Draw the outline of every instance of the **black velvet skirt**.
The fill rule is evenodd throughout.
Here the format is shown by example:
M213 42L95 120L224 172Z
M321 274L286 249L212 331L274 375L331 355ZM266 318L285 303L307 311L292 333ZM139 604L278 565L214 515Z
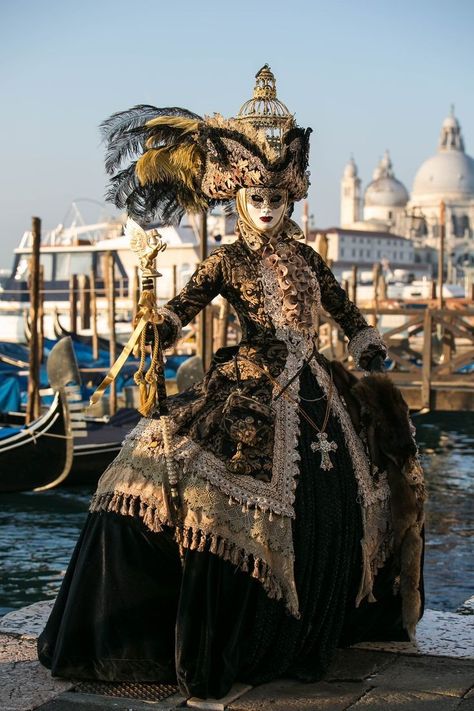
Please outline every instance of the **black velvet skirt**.
M356 610L354 604L361 573L360 544L362 529L356 482L349 453L338 421L331 416L327 428L329 438L337 443L337 450L331 453L333 470L320 470L320 454L310 449L315 432L302 417L299 446L301 462L295 502L296 516L293 526L295 557L295 579L299 597L301 619L290 616L282 602L269 599L258 581L209 552L186 551L182 562L171 530L155 533L148 530L138 518L103 512L90 514L78 542L48 622L38 641L39 660L57 676L75 679L119 680L177 683L186 696L222 697L236 680L255 685L284 675L310 681L323 677L339 645L370 639L408 639L401 623L401 599L394 593L391 561L380 571L375 584L376 603L364 603ZM301 403L316 424L323 422L327 401L308 367L301 373L301 394L310 401Z

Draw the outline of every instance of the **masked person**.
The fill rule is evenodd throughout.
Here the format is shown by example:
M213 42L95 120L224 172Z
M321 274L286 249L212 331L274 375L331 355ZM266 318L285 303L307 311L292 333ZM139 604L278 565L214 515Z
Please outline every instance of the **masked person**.
M349 340L349 352L361 369L380 370L387 351L378 332L367 323L316 251L301 241L303 234L290 217L294 203L307 195L309 130L300 129L276 97L274 79L267 65L258 73L253 108L228 121L218 115L203 119L184 110L141 106L113 116L103 125L108 144L107 167L112 174L111 198L143 224L158 219L164 224L178 221L185 211L200 211L235 200L237 241L218 247L198 268L184 289L159 310L164 320L158 329L163 344L172 346L184 326L218 295L228 300L238 316L243 337L237 346L218 350L203 380L168 400L169 432L165 441L162 418L143 418L127 439L120 454L100 479L88 518L39 646L39 658L58 677L179 683L183 694L221 698L236 680L256 685L282 675L315 681L325 673L338 644L374 638L408 639L421 613L422 481L406 406L398 401L396 454L377 436L380 417L371 419L371 404L379 414L390 405L376 388L387 376L369 376L360 388L354 376L330 365L317 349L318 316L325 310L341 327ZM171 475L177 479L180 502L176 515L172 515L169 493Z

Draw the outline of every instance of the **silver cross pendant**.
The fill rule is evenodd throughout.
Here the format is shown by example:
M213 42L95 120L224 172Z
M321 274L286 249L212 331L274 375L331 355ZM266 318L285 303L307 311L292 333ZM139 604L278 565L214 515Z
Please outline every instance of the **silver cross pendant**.
M334 451L338 448L336 443L328 440L327 432L319 432L317 435L317 442L312 442L310 446L313 452L320 451L321 453L321 469L328 471L333 468L333 465L330 458L330 452Z

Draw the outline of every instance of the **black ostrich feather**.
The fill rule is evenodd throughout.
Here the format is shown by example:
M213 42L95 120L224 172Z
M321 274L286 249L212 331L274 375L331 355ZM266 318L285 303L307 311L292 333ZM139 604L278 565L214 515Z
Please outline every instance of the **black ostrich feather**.
M176 183L163 183L151 183L144 186L139 185L129 196L126 201L125 206L128 214L143 224L150 223L156 221L169 225L178 225L184 215L185 210L181 203L184 195L180 195L181 189Z
M222 205L223 210L226 217L232 217L236 216L237 213L235 199L231 199L218 203Z
M107 145L105 165L107 172L111 175L118 169L124 160L135 158L145 150L145 142L148 137L155 135L164 143L170 140L177 131L156 130L150 129L145 125L148 121L159 116L177 116L185 118L199 120L199 116L185 109L174 107L159 108L151 105L138 105L125 111L114 114L100 124L102 136Z
M107 145L105 165L107 172L111 174L120 167L121 162L127 158L132 158L140 151L143 144L144 128L146 122L156 116L159 111L157 107L149 105L138 105L128 110L115 113L101 123L100 128L103 140Z
M308 128L304 129L299 127L295 127L286 133L283 138L283 145L290 146L295 139L299 139L301 148L297 151L298 161L298 165L302 173L307 169L309 162L310 136L312 129Z
M113 202L116 206L121 209L125 208L128 197L139 187L139 182L135 173L136 160L125 169L119 172L111 178L106 194L107 201Z
M141 185L136 177L135 170L136 161L112 177L106 196L106 199L112 202L120 209L125 209L130 216L142 224L147 224L153 221L157 221L167 224L179 224L185 212L185 206L190 204L196 197L187 186L178 181L162 181Z

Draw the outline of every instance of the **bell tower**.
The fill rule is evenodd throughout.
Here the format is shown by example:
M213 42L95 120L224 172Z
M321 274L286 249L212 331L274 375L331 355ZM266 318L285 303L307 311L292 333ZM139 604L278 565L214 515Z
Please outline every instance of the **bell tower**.
M341 183L340 219L341 227L350 227L353 223L358 222L361 218L361 180L358 176L358 168L352 156L345 167Z

